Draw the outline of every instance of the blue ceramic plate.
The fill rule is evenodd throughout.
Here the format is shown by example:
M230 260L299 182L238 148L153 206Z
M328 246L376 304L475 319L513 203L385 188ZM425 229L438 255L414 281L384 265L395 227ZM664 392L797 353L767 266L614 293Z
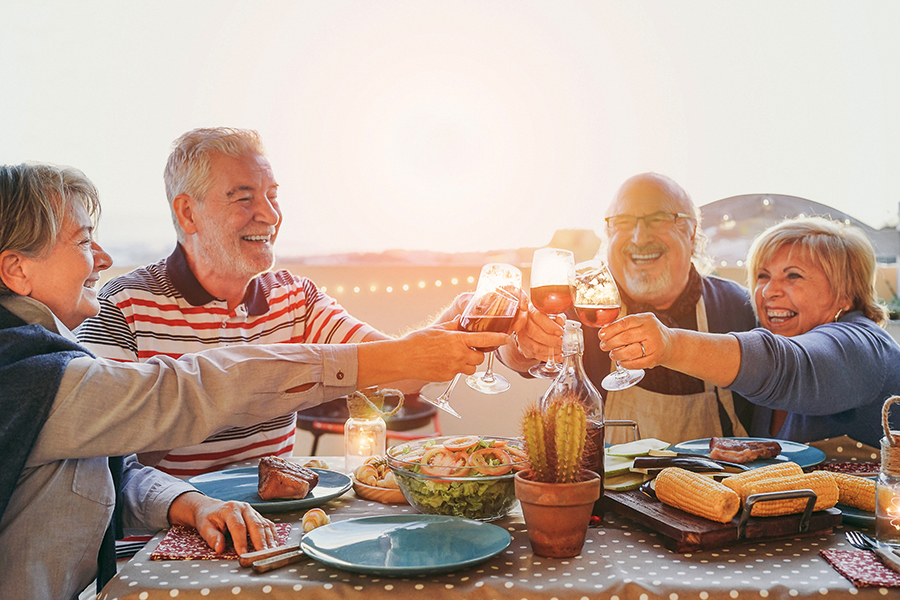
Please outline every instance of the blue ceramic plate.
M449 572L466 568L482 562L502 552L511 543L511 536L506 530L488 523L450 516L417 514L367 517L336 522L314 529L303 537L300 548L310 557L334 567L353 572L383 576L402 577Z
M752 441L776 441L781 445L782 451L775 459L762 459L746 463L747 468L755 468L787 461L796 462L800 467L804 468L816 465L824 461L826 457L824 452L816 448L794 442L783 440L776 440L765 438L737 437L739 438L725 438ZM709 456L709 445L710 437L680 443L672 446L667 450Z
M225 501L242 501L247 502L261 513L276 513L307 509L320 505L343 494L351 488L352 484L349 476L333 471L315 468L311 469L319 474L319 482L304 498L291 500L273 500L269 501L261 499L257 493L258 485L258 467L253 467L228 469L200 475L187 479L189 483L208 496Z
M835 505L842 513L842 523L847 524L852 524L862 526L871 527L875 527L875 513L866 511L853 507L840 504Z

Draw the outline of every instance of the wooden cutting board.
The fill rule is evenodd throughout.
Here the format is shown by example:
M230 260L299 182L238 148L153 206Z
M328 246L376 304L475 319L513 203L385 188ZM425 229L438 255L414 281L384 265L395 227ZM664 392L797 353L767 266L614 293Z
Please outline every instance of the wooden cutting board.
M840 525L842 516L840 510L834 508L815 512L811 516L807 532L800 532L801 513L776 517L751 517L746 525L743 538L738 538L738 527L740 514L729 523L719 523L693 515L666 505L637 490L625 492L604 491L603 502L604 508L622 515L661 534L665 547L680 553L717 548L749 541L762 541L772 539L817 535L831 533L836 525Z

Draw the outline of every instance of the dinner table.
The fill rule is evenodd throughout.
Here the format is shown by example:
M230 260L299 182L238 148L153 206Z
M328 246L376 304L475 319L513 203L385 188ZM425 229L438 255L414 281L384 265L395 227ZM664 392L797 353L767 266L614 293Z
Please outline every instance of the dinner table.
M839 573L823 556L822 551L852 551L844 532L856 528L874 535L873 527L864 520L838 524L831 533L742 542L708 550L678 552L668 549L660 534L608 509L598 526L589 528L581 554L565 559L546 558L533 554L521 510L516 508L506 517L491 522L508 533L511 541L502 551L475 565L444 572L394 576L351 571L307 557L289 565L263 573L240 566L237 559L187 560L151 560L151 555L167 533L159 532L129 560L119 564L118 574L99 593L101 600L194 598L219 599L240 597L273 599L302 597L308 600L362 599L369 600L424 600L477 599L538 600L606 598L614 600L684 600L844 598L865 599L896 595L898 590L881 584L860 588ZM353 489L320 505L334 523L363 517L418 514L414 508L405 503L385 504L361 498ZM306 509L267 514L276 524L291 524L288 542L297 543L302 535L301 521ZM344 469L342 457L317 457L338 473ZM238 466L251 467L257 463L251 461ZM833 460L837 452L828 451Z

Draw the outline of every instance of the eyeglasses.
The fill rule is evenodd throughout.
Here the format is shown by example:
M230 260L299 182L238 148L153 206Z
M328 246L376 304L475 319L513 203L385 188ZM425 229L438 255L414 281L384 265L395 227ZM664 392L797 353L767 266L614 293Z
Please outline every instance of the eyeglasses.
M646 227L654 231L662 230L677 223L678 219L691 219L692 215L681 213L670 213L662 211L639 217L627 214L615 215L605 219L608 228L620 231L631 231L636 228L638 221L643 221Z

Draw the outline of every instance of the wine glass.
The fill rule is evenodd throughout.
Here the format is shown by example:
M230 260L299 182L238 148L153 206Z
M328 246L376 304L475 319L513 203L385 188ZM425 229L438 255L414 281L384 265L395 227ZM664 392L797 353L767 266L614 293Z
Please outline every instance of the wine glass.
M530 281L531 300L535 307L552 319L569 309L573 303L571 288L574 282L574 256L571 251L552 248L542 248L534 251ZM529 371L532 376L554 379L562 367L554 361L553 352L550 348L546 363L533 366Z
M517 294L521 286L522 277L519 269L510 265L499 263L484 265L480 275L475 294L467 306L460 321L460 326L464 331L477 332L481 331L507 333L511 330L518 310L519 300ZM476 350L488 353L485 372L467 376L466 382L471 388L482 393L493 394L504 392L510 388L509 381L504 377L493 372L494 352L498 347L480 347Z
M460 322L460 329L474 333L487 331L505 333L509 332L515 320L519 302L517 293L521 286L521 271L512 265L497 263L491 263L482 267L475 293L464 310ZM508 379L493 373L493 360L495 347L475 349L488 353L486 371L467 376L466 381L471 388L483 393L493 394L508 390L510 386ZM457 374L441 395L435 398L428 397L420 392L420 398L457 417L462 418L449 404L449 399L462 374Z
M575 267L574 302L575 311L580 321L587 327L599 328L616 320L620 312L621 298L616 284L605 263L599 260L591 260L579 264ZM606 376L601 383L602 388L611 391L623 390L636 384L644 377L644 370L623 369L616 361L616 371Z

